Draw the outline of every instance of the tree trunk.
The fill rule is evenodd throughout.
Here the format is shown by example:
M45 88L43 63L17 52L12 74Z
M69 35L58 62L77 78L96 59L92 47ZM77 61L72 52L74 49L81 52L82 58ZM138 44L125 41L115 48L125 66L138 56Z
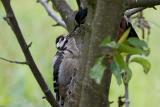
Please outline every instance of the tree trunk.
M86 24L80 27L80 28L75 34L76 39L78 47L80 50L81 54L79 71L77 72L73 81L74 81L71 85L72 92L68 97L65 103L65 107L109 107L109 91L111 79L111 73L107 67L109 66L110 58L106 60L106 70L105 70L103 78L100 84L98 84L93 80L89 77L89 72L95 61L99 52L99 46L102 41L105 37L110 36L114 40L116 36L118 29L120 20L123 15L124 10L123 1L124 0L89 0L86 2L87 1L83 2L87 5L88 9L88 13L89 12L87 17Z

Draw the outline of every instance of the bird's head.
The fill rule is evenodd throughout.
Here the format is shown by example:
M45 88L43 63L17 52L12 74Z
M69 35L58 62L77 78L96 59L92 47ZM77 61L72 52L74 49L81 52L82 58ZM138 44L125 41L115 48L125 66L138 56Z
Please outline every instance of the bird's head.
M62 35L60 35L60 36L56 38L56 47L57 49L63 51L64 49L65 51L67 47L66 46L67 42L68 44L68 40L66 36Z

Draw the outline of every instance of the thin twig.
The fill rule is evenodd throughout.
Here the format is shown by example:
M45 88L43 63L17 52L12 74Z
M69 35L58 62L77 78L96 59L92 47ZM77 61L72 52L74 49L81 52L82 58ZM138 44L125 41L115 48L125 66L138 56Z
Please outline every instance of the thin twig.
M128 83L124 84L125 86L125 107L129 107L129 96Z
M66 28L66 24L65 23L61 18L57 16L53 10L48 3L48 1L46 0L38 0L38 4L39 3L44 7L48 14L52 19L58 23L58 25L62 26L62 27Z
M29 64L26 62L15 61L4 58L0 57L1 60L11 63L20 64L24 65L22 64L27 65Z
M73 16L74 12L69 5L68 5L66 0L51 0L51 1L53 5L62 17L65 23L66 23L67 29L68 31L72 31L73 30L74 22L74 14Z
M129 91L128 87L129 83L127 81L125 84L124 82L125 90L125 96L124 94L125 98L125 107L129 107ZM129 61L131 57L131 54L130 54L128 55L127 55L126 60L127 66L129 63ZM126 73L129 73L127 71L126 71ZM126 75L127 75L127 74L126 74Z
M136 18L136 19L134 23L142 32L142 38L148 40L149 38L151 26L150 25L148 22L148 20L146 20L142 11L140 12L135 16L132 18ZM145 31L145 30L147 30L147 35Z
M53 107L59 107L59 106L56 101L53 95L49 89L45 81L33 59L33 58L28 48L28 46L21 31L16 18L13 11L11 6L10 4L10 0L1 0L6 12L7 20L6 20L9 24L13 31L17 39L22 50L29 67L38 83L41 89L45 95L47 100L50 104Z
M137 13L138 12L143 11L143 10L147 8L145 7L138 7L140 8L135 8L127 10L126 10L125 14L128 18L129 17Z
M27 47L28 50L32 45L32 42L30 42Z

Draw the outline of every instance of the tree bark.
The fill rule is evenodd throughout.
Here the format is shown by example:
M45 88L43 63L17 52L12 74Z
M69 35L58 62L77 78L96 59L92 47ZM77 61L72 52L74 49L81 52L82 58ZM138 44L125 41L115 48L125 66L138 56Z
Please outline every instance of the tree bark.
M68 96L68 98L66 102L65 107L109 107L109 91L111 79L111 73L109 69L110 61L112 59L107 59L106 62L106 67L107 67L104 73L103 80L102 78L101 84L97 84L95 81L90 78L89 73L91 68L94 64L100 49L99 46L102 41L105 37L110 36L114 39L115 39L118 29L120 20L123 15L125 8L123 5L123 0L94 0L95 4L89 0L87 1L89 2L85 2L88 8L89 13L87 17L86 24L79 29L75 35L77 43L78 44L82 44L79 47L81 53L80 62L80 69L76 74L74 81L77 81L70 85L72 85L72 94Z

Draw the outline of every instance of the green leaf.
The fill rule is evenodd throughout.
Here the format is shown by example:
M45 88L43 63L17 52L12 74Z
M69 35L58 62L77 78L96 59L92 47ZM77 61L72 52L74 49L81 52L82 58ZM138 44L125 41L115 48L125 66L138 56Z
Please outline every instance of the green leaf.
M139 40L141 39L134 37L132 37L128 39L127 42L131 45L138 48L149 48L147 43L143 40Z
M119 66L116 62L116 61L113 60L111 64L110 68L117 81L118 85L121 85L122 82L121 77L121 70Z
M126 41L127 38L129 34L130 30L130 28L128 28L123 34L119 40L118 43L119 44L124 43L122 42Z
M120 53L116 52L114 56L114 59L120 67L122 69L126 69L127 65L126 62L125 62L123 57Z
M122 52L130 54L142 54L143 52L141 49L132 47L126 44L120 44L117 50L121 53Z
M109 36L107 36L102 42L100 46L107 46L109 42L110 44L111 41L111 37Z
M149 48L147 43L143 40L138 39L140 38L134 38L136 37L132 38L134 37L130 38L127 40L128 44L134 47L138 48L142 50L144 55L147 56L148 56L150 52L150 48Z
M141 57L136 57L130 60L132 61L129 62L135 62L141 65L142 67L143 65L144 73L146 73L147 74L150 70L151 69L151 65L149 61L148 60Z
M100 84L102 78L104 73L105 68L106 68L102 63L104 57L101 57L97 59L95 64L94 65L91 69L90 73L90 77L95 80L97 84Z

